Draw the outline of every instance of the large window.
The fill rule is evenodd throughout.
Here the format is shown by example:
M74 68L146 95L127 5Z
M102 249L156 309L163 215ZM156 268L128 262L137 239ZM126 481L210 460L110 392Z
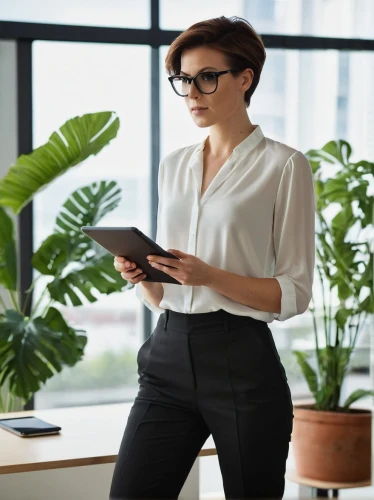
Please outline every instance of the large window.
M320 148L330 140L344 139L351 143L353 151L351 161L373 158L374 154L374 119L374 101L368 83L374 79L374 56L366 53L341 53L337 51L309 51L269 50L259 84L252 99L248 112L252 123L259 124L267 137L287 144L305 153L307 150ZM176 148L199 142L210 133L208 129L198 129L189 115L184 99L176 95L168 82L164 68L167 47L161 47L161 149L163 156ZM288 376L293 398L309 397L308 388L292 353L294 349L309 350L313 354L314 340L312 314L308 311L285 322L273 321L270 326ZM345 391L361 387L370 388L369 369L369 351L370 343L368 322L361 335L359 346L354 358L354 371L349 378ZM322 317L322 308L320 284L316 272L314 292L318 314ZM334 296L335 306L339 305L338 297ZM321 321L320 337L322 342L323 334ZM331 216L335 215L332 209Z
M33 47L33 68L34 148L47 141L50 134L70 118L87 113L107 110L116 112L120 119L120 129L116 138L96 156L88 158L85 163L73 168L36 196L34 204L34 248L38 248L40 244L52 231L56 216L68 196L77 188L101 180L115 180L122 189L121 203L118 208L107 214L100 224L115 226L137 226L150 235L150 85L150 48L146 46L52 42L34 42ZM124 292L102 297L95 303L77 307L60 306L64 314L71 324L87 331L88 340L84 359L72 368L67 368L47 382L47 386L36 394L36 404L37 408L130 400L135 396L137 383L136 354L143 338L141 314L141 306L133 289ZM40 282L35 294L36 298L45 284Z
M160 0L160 25L162 29L183 30L193 23L212 17L227 16L240 16L248 20L258 33L271 34L308 35L326 37L373 38L374 12L374 3L370 0L310 0L230 0L230 3L225 0L189 0Z
M0 20L26 22L97 26L136 28L150 28L150 0L107 0L104 2L101 0L65 0L61 4L48 0L2 0L0 3Z
M198 0L159 0L109 0L104 4L98 0L66 0L63 9L57 9L55 3L44 0L0 1L0 20L108 27L104 35L117 43L48 42L35 39L32 51L33 83L33 147L43 144L51 133L73 116L103 110L113 110L120 116L121 126L118 137L96 157L92 157L60 178L36 197L34 205L34 250L50 233L60 206L75 188L100 179L116 179L122 189L121 206L101 221L111 225L137 225L150 235L153 229L150 213L156 214L157 207L151 197L155 192L156 175L151 173L159 158L178 148L201 141L210 132L196 127L188 114L185 103L171 90L164 67L167 46L160 47L160 67L155 69L157 47L169 38L157 28L151 30L151 4L154 26L159 5L160 30L181 30L200 20L223 15L245 17L260 34L308 35L319 37L371 38L374 21L374 3L370 0L299 0L285 1L263 0ZM311 148L319 148L332 139L347 139L353 147L352 160L369 159L374 156L374 102L370 84L374 76L373 52L322 50L290 50L269 48L262 76L248 112L252 122L261 126L266 136L305 152ZM149 332L142 320L150 317L153 328L158 316L144 309L131 289L123 293L101 297L96 303L79 307L61 307L70 322L87 330L88 340L84 361L54 377L35 397L37 408L133 399L137 389L136 350ZM275 321L270 325L288 374L294 397L309 395L291 352L293 348L310 349L314 345L311 314L307 312L284 323ZM361 336L356 359L358 369L368 370L368 326ZM127 30L110 30L111 27L137 28L145 45L136 46ZM368 373L359 375L359 386L369 385ZM69 39L79 36L79 30L67 29ZM153 99L160 90L160 113ZM48 31L41 25L42 39L48 39ZM318 283L315 278L315 298L319 298ZM160 123L160 147L158 151L158 119ZM116 42L120 32L124 34L122 42ZM101 35L95 29L95 41ZM43 285L39 283L35 297ZM169 34L171 42L176 33Z
M22 234L28 221L21 223L21 242L27 249L23 256L23 270L29 263L31 254L52 231L56 215L69 194L78 187L103 179L115 179L122 189L121 205L100 222L110 225L135 225L151 236L157 208L155 201L156 169L159 158L178 148L201 141L210 131L194 126L183 100L172 91L164 69L166 46L176 35L161 30L184 30L197 21L223 15L245 17L260 35L286 35L276 38L281 47L289 47L290 35L308 35L315 37L373 38L374 2L369 0L129 0L67 0L61 4L48 0L0 0L0 37L19 42L18 59L20 72L19 120L26 104L25 122L20 128L20 137L16 137L16 122L7 122L5 138L18 139L23 153L30 150L31 136L27 111L31 109L30 89L32 84L33 148L43 144L52 132L73 116L104 110L115 111L122 122L118 137L96 157L92 157L57 180L35 198L33 212L34 241ZM319 148L332 139L347 139L353 147L352 161L374 158L374 95L371 88L374 77L374 52L323 50L290 50L269 48L263 73L249 110L251 121L262 126L265 136L285 143L304 152L311 148ZM88 340L83 361L53 377L34 398L35 408L50 408L133 400L137 390L136 354L140 345L152 330L158 317L142 306L132 290L101 297L97 302L79 307L59 307L70 323L87 331ZM270 326L288 377L294 398L309 396L307 387L292 354L293 349L314 350L312 316L307 312L285 322L274 321ZM343 392L372 387L369 377L369 334L371 325L367 324L361 335L351 372ZM206 493L223 489L217 456L201 460L201 491ZM44 41L56 35L56 30L44 23L64 25L58 32L62 39L57 42ZM314 297L321 315L320 288L315 275ZM297 496L296 485L287 481L285 497ZM5 24L1 21L17 21L21 23L42 23L37 27ZM82 43L82 31L74 26L84 26L84 41L113 43ZM311 41L293 39L304 49ZM156 69L157 51L160 44L160 67ZM39 296L44 283L38 283L35 298ZM28 81L28 69L33 66L32 82ZM4 86L4 74L0 74L0 93ZM10 73L16 74L16 57ZM329 47L328 43L320 39L321 47ZM157 98L159 90L161 101L159 110ZM132 31L110 28L136 28ZM107 28L92 30L91 26ZM32 41L32 53L27 52ZM362 41L370 48L370 42Z

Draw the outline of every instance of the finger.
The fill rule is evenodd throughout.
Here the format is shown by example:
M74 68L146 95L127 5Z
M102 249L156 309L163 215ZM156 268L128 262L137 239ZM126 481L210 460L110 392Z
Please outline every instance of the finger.
M162 271L171 276L174 276L171 273L171 268L167 266L164 266L160 264L153 262L151 263L150 263L152 267Z
M124 273L126 272L121 273L121 277L126 280L131 282L134 283L138 282L142 280L146 277L146 274L141 270L137 269L132 273Z
M153 263L152 267L159 269L159 270L164 272L173 278L181 283L179 274L181 273L177 272L176 274L176 269L173 269L169 267ZM179 279L178 277L179 275Z
M132 263L128 261L129 262L122 263L118 263L116 262L114 266L117 271L124 272L132 271L135 267L135 264Z
M132 284L136 284L142 281L146 278L147 275L144 273L143 273L136 278L131 280L129 280Z
M123 271L121 272L121 276L125 279L133 279L137 277L139 275L143 273L142 269L138 268L134 269L136 270L130 271Z
M148 256L147 259L150 264L156 262L160 264L168 264L167 260L168 261L172 259L170 259L156 255L154 256Z
M152 258L156 260L148 260L148 261L150 265L155 264L168 266L169 268L171 267L178 268L176 264L177 260L163 257L156 256Z

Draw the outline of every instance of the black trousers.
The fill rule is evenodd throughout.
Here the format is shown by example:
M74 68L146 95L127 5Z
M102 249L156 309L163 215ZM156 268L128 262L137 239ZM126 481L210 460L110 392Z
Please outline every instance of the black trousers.
M267 323L247 316L233 315L221 309L211 313L189 314L167 311L160 315L156 328L138 351L139 390L130 412L116 462L110 492L110 500L149 499L177 499L187 477L204 443L211 434L215 442L226 499L266 499L277 500L283 498L285 483L285 468L293 422L292 400L285 372Z

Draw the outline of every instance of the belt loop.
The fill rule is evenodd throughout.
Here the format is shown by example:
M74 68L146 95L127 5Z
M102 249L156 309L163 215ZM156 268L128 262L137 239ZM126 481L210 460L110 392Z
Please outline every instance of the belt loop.
M164 328L166 331L168 322L169 316L169 311L170 310L166 309L164 315L165 313L164 324Z

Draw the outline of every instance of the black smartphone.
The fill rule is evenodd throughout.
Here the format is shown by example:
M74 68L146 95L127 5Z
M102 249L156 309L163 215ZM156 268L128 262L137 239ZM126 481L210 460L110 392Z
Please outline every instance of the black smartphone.
M19 436L24 437L40 436L53 434L57 434L61 429L61 427L51 424L37 417L33 416L28 416L26 417L20 417L12 418L0 419L0 427Z

